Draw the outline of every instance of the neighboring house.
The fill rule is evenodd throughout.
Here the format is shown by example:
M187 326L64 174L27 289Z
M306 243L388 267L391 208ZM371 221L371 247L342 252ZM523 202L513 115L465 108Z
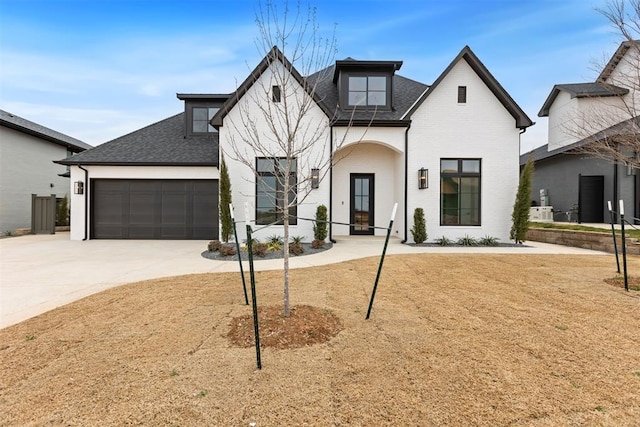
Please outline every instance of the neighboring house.
M32 193L41 196L54 196L59 199L69 194L69 175L66 167L55 164L55 160L89 149L91 146L81 141L2 110L0 110L0 233L13 232L17 229L30 229L32 222Z
M613 201L617 209L618 200L625 200L627 215L640 216L640 184L636 170L619 161L613 161L588 154L586 147L590 144L606 141L615 147L617 138L625 138L638 133L640 109L628 109L633 105L639 105L638 81L637 42L623 42L594 82L555 85L538 114L541 117L548 117L548 144L522 155L520 159L521 167L529 158L533 159L535 167L531 198L533 204L552 206L555 220L601 223L611 220L606 201ZM627 153L634 157L638 153Z
M509 237L512 208L518 184L519 135L533 124L469 48L465 47L431 86L398 75L402 61L360 61L348 58L307 77L301 76L278 49L272 49L232 96L178 95L185 103L185 112L60 162L71 166L72 181L88 182L88 193L72 196L72 207L86 206L86 214L73 216L72 238L218 238L218 160L223 151L231 179L236 218L243 221L245 202L250 206L249 218L258 228L281 219L276 207L282 205L284 194L272 186L282 153L274 151L265 159L242 143L243 124L248 114L255 119L257 131L269 140L269 126L259 113L274 107L269 103L313 101L301 124L316 131L319 142L290 168L291 182L301 183L314 174L325 177L294 211L290 234L313 240L313 219L318 205L327 205L331 222L330 237L345 235L384 235L395 202L399 205L391 235L410 242L414 208L424 208L430 239L491 236L506 241ZM284 234L282 225L271 225L255 232L258 239ZM200 233L164 233L172 226L186 230L197 222L211 225ZM234 147L246 153L259 174L258 180L252 169L234 157ZM291 76L285 87L275 86L272 74L283 71ZM202 121L218 109L207 132ZM211 199L188 192L190 187L202 189ZM239 227L240 239L245 238L244 227ZM144 234L142 228L161 231Z

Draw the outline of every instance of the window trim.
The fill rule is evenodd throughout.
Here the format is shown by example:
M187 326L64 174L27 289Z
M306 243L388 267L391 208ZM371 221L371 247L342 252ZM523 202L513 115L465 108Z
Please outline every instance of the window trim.
M276 174L281 171L277 164L284 159L286 162L286 157L255 157L255 172L256 176L255 187L255 193L254 197L255 201L254 208L254 217L256 225L267 225L273 223L267 222L260 222L258 214L258 204L259 188L261 177L275 177L276 187L280 187L280 178ZM298 189L297 174L297 159L292 159L296 162L294 171L289 171L289 179L294 178L295 182L293 188L295 205L289 208L290 214L289 225L297 225L297 207ZM259 170L258 163L263 160L273 160L273 172ZM283 189L279 188L274 189L275 195L274 203L276 208L278 207L278 194L283 194ZM283 225L282 213L280 213L280 218L277 209L274 216L276 220L275 225Z
M440 189L439 206L440 226L463 227L482 227L482 158L440 158ZM460 224L462 223L452 224L443 222L443 211L442 188L442 179L445 178L478 178L478 224ZM458 168L456 173L442 172L442 161L458 161ZM468 160L478 161L479 168L479 172L463 172L463 161L470 161ZM458 203L458 223L460 218L460 203Z
M358 72L346 72L341 76L340 93L340 102L344 109L351 110L381 110L388 111L392 109L392 102L393 80L392 75L387 72L380 72L372 71L370 72L360 71ZM349 81L350 77L367 77L367 99L369 94L368 85L368 77L385 77L386 91L384 105L371 105L367 104L363 105L355 105L349 104L349 96L350 90Z
M187 127L189 135L210 135L218 133L218 130L214 128L210 131L204 132L199 132L194 130L194 110L199 108L200 109L207 109L207 118L211 109L216 109L219 111L221 107L218 105L196 104L191 104L187 110ZM210 126L210 118L207 122L207 130ZM216 111L214 115L218 112Z

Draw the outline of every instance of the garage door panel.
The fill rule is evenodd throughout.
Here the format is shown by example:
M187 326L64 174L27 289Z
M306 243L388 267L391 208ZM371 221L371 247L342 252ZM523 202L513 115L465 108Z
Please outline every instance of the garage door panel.
M218 237L218 182L213 180L122 180L99 179L91 181L92 188L91 195L91 238L134 239L213 239Z

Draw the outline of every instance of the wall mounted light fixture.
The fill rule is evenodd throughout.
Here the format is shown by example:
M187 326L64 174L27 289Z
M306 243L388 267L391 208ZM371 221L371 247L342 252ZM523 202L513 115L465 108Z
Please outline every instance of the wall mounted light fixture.
M428 187L428 169L423 168L419 168L419 189L427 189Z
M84 194L84 183L81 181L78 181L74 182L74 194Z
M313 168L311 171L311 188L314 189L318 189L319 187L320 174L318 173L320 172L318 168Z

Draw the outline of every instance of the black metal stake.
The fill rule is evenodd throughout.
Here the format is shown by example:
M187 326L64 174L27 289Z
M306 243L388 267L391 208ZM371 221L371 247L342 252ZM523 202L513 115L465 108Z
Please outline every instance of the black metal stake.
M625 229L624 224L624 212L621 208L620 217L621 228L622 240L621 244L622 246L623 265L624 273L624 280L625 290L628 291L628 279L627 270L626 247Z
M609 200L609 204L610 220L613 238L614 252L615 252L617 268L617 273L620 274L620 266L618 253L617 244L614 225L615 220L614 217L614 213L612 209L611 208L611 203Z
M243 288L244 294L245 304L247 305L249 304L248 299L247 291L242 262L241 252L237 232L236 224L235 220L232 220L233 224L234 235L237 255L238 255L238 259ZM231 212L233 212L232 207L231 208ZM233 213L232 216L233 219Z
M383 250L378 269L377 274L371 296L366 317L366 321L369 319L373 304L379 280L381 273L386 252L394 220L397 207L397 202L394 206L390 222L388 228Z
M247 228L247 236L248 254L250 270L250 279L252 299L252 304L254 328L256 353L257 363L257 368L261 369L260 343L259 336L258 315L255 283L254 266L253 261L251 227L247 221L246 230Z

